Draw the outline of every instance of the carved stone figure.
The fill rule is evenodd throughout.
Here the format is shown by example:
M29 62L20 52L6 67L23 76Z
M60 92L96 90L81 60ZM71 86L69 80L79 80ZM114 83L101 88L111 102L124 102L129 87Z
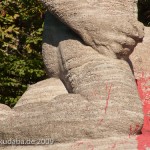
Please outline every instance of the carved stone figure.
M43 56L46 69L51 78L36 84L30 87L21 98L12 110L0 104L1 114L4 109L7 113L0 119L6 120L0 123L0 139L14 138L25 140L30 139L51 138L57 143L70 142L82 139L98 139L124 136L129 135L140 134L143 123L143 119L142 104L138 94L134 76L132 70L129 65L129 56L133 51L138 42L142 41L144 34L143 29L143 25L137 21L136 10L136 2L133 0L84 0L80 1L74 0L40 0L47 6L49 11L46 15L45 20L43 43Z

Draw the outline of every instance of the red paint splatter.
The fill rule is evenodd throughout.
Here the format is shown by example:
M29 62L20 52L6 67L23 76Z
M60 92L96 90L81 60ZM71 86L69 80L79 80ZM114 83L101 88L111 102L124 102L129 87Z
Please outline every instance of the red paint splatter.
M130 124L130 130L129 137L130 139L131 135L133 135L137 133L139 131L140 127L139 125L136 125L135 130Z
M118 143L114 143L111 148L112 150L116 148L117 144Z
M122 141L116 142L115 143L111 145L111 148L109 145L108 150L114 150L119 148L117 147L120 147L122 145L131 144L135 144L131 142L133 141L129 141L127 136L124 140L123 138Z
M142 130L142 134L137 137L138 145L138 150L147 150L145 149L150 148L150 112L149 114L150 110L150 85L147 85L149 81L150 83L150 77L146 77L143 72L140 78L136 80L137 84L137 86L139 94L140 97L143 105L144 120L144 124Z

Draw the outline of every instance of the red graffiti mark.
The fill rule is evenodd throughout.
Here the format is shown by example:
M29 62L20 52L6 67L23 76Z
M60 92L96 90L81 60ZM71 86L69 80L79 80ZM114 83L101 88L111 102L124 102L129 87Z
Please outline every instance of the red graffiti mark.
M73 145L71 147L72 150L85 150L83 149L88 150L94 150L94 145L92 143L88 142L84 141L86 142L82 141L78 141L80 142L77 142Z
M130 124L130 130L129 137L130 139L131 135L133 135L137 133L139 131L140 127L141 126L137 125L136 126L134 130L133 128Z
M147 77L147 79L144 75L144 73L142 73L141 78L135 81L137 81L137 84L139 95L144 105L146 101L149 100L150 100L150 85L145 85L150 81L150 77Z
M114 143L111 148L112 150L116 148L117 144L118 143Z
M106 100L105 113L106 114L108 106L108 105L110 98L111 91L112 87L112 83L109 88L107 84L106 85L106 90L108 93L107 99Z
M120 148L120 145L135 144L133 142L128 139L128 137L123 137L125 138L120 140L122 141L118 141L111 145L111 148L109 145L108 150L113 150L118 149L119 146Z
M138 150L146 150L150 149L150 135L141 134L141 135L137 137L138 145Z
M137 84L140 98L141 98L143 105L144 121L144 125L142 129L142 133L144 133L148 131L150 131L150 119L149 121L150 117L149 115L150 109L150 86L146 84L150 81L150 77L145 77L143 72L141 78L137 80Z
M106 114L108 107L111 93L112 87L112 83L109 87L108 84L106 84L106 89L107 93L106 104L104 109L105 113ZM99 119L98 124L98 125L102 125L100 124L105 120L103 119ZM100 99L101 101L101 96Z
M149 116L150 108L150 85L148 85L148 82L150 82L150 77L146 77L146 76L143 71L142 74L140 78L136 80L137 84L137 88L138 88L139 95L141 99L143 106L144 120L144 124L142 130L142 134L137 137L138 145L138 150L145 150L149 147L150 149L150 114Z

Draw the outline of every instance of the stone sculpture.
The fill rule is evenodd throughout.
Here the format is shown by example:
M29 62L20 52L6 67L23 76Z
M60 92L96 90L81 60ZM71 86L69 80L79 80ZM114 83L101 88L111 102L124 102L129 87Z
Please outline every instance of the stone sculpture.
M40 0L47 6L49 11L46 15L45 20L43 43L43 56L47 71L50 77L50 79L38 83L30 87L21 98L12 110L1 104L0 109L3 115L0 119L5 121L0 122L0 139L6 140L11 138L24 140L31 139L33 140L51 138L57 143L72 142L83 139L99 139L115 137L124 137L128 135L140 134L143 123L143 118L142 105L138 94L134 76L132 70L129 65L129 56L139 41L140 43L144 35L143 29L143 25L137 21L136 16L137 12L136 5L136 1L132 0L84 0L80 1L72 0ZM57 146L52 148L57 149Z

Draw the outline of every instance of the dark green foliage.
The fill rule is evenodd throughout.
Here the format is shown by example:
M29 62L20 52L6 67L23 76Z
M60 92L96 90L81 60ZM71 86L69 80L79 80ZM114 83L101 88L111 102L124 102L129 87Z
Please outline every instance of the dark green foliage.
M8 105L13 106L26 89L28 84L34 83L44 78L45 77L45 73L43 69L44 68L42 59L41 54L42 37L43 25L43 17L44 9L42 5L35 0L0 0L0 11L1 9L0 16L0 103L4 103Z
M145 26L150 26L150 0L139 0L138 3L139 17L139 21L143 22Z

